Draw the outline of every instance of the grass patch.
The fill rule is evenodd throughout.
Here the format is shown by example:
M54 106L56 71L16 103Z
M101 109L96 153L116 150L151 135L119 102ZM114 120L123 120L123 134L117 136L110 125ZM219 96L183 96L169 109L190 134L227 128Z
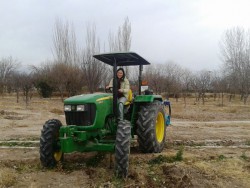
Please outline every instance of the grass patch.
M39 159L34 159L34 160L12 161L8 160L3 162L2 160L0 164L1 165L0 168L1 169L6 169L8 173L8 170L14 171L12 173L16 174L19 173L24 173L22 172L28 173L32 172L39 171L41 170L41 166L40 161L37 160ZM2 172L0 169L0 174ZM0 179L1 181L1 177Z
M247 161L248 159L247 155L245 153L244 151L240 157L242 159Z
M167 156L159 155L156 157L150 160L150 161L147 163L152 165L155 164L161 164L167 162L167 163L171 163L179 161L182 161L183 159L183 148L185 147L181 146L179 150L177 151L176 155L172 156Z
M0 142L0 146L14 147L18 146L21 147L38 147L39 145L39 143L29 142L18 142L12 141L14 142L10 141L12 142Z
M16 164L15 167L16 171L20 173L24 172L29 173L39 171L41 170L41 166L39 162L35 161L33 162L32 160L32 162L28 164L29 163L24 162L19 164Z
M171 159L174 157L169 157L161 155L158 155L158 156L150 160L149 160L148 164L160 164L165 162L169 162L173 160Z
M5 116L4 119L13 120L23 120L25 118L23 117L19 116L21 117L17 116Z
M250 140L247 140L246 143L246 145L250 146Z
M17 179L15 171L10 169L4 168L0 171L0 187L10 187L15 185L17 181Z
M182 161L183 159L183 152L184 148L182 145L179 150L178 150L174 159L176 160L174 161Z
M114 175L111 180L111 182L102 183L102 186L99 187L112 187L112 183L116 188L120 188L124 187L125 183L125 180L121 178L119 178Z
M227 158L223 155L219 155L218 158L219 161L221 161Z

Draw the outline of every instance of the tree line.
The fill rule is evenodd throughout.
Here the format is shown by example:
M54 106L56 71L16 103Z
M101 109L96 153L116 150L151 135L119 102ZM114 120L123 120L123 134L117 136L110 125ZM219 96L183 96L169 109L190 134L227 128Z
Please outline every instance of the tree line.
M56 20L54 28L53 39L53 52L54 58L37 66L31 66L29 72L21 72L17 70L21 63L11 57L3 58L0 61L0 93L11 92L15 92L17 97L17 103L21 92L27 104L32 95L32 90L36 90L43 97L49 97L56 92L60 96L62 100L67 97L86 92L91 93L102 90L112 77L112 71L111 67L99 62L93 58L94 54L109 52L129 51L131 46L131 25L127 17L115 33L110 32L108 38L108 48L105 50L105 44L101 45L94 24L88 24L86 27L86 34L84 44L79 44L72 24L60 20ZM219 70L202 70L197 72L184 68L173 62L167 62L163 64L153 64L144 67L143 80L147 80L150 89L157 94L164 94L166 98L171 97L175 97L177 101L179 97L182 96L186 105L186 97L192 93L194 93L197 101L200 100L205 104L205 94L208 92L213 93L214 99L220 93L222 106L225 93L230 95L229 100L231 100L234 95L239 94L242 100L246 105L250 90L250 33L242 28L237 27L226 30L220 42L220 53L223 65ZM133 88L138 87L138 70L125 67L127 75Z

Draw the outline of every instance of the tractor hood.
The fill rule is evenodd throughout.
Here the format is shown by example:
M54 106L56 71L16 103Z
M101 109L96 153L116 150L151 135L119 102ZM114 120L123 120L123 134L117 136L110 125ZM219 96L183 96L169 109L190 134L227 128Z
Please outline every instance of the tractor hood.
M79 104L94 103L109 99L113 98L112 97L112 94L106 93L96 93L92 94L84 94L71 97L64 100L64 104Z

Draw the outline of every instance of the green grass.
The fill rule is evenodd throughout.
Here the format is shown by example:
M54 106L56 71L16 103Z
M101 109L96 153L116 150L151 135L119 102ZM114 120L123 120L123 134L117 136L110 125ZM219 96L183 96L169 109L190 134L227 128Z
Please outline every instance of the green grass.
M183 159L183 149L184 151L183 147L184 148L182 145L178 151L177 151L176 155L172 156L167 156L159 155L156 157L150 160L150 161L147 163L152 165L155 164L161 164L167 162L167 163L171 163L179 161L182 161Z
M0 146L4 146L13 147L17 146L22 147L38 147L39 145L39 143L27 142L18 142L12 141L14 142L0 142Z
M250 146L250 140L247 140L246 143L246 145Z
M8 187L12 187L16 184L17 180L17 177L14 170L3 168L5 169L1 169L0 174L0 187L4 187L2 188Z
M218 158L219 161L221 161L227 158L223 155L219 155Z
M247 161L247 160L250 158L246 156L245 152L244 151L240 157L242 157L240 158Z

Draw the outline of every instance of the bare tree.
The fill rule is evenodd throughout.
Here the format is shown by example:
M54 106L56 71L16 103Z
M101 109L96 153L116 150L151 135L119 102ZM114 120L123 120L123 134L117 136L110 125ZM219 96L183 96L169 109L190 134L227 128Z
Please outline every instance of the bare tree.
M120 51L129 51L131 46L131 23L129 21L128 17L127 17L124 22L122 26L123 27L119 27L118 34L119 43L119 47Z
M117 35L115 35L111 33L109 35L109 50L112 52L126 52L130 50L131 44L131 24L128 18L129 17L125 18L124 22L122 26L118 28ZM128 66L126 66L125 69L126 74L129 78L130 74L130 70Z
M227 91L229 94L229 86L230 80L227 76L222 73L216 72L217 71L213 72L213 75L211 79L211 87L214 93L214 100L216 100L216 94L219 93L221 94L221 101L220 105L223 106L224 106L224 95Z
M226 31L224 36L220 44L222 58L223 58L225 70L228 73L235 83L234 85L236 86L239 92L244 100L244 104L246 104L247 99L249 95L250 89L250 77L249 73L250 69L250 31L246 32L243 28L236 27Z
M129 21L128 17L127 17L124 22L122 26L118 28L117 35L115 35L111 33L109 35L109 49L111 52L114 51L123 51L125 52L130 50L131 44L131 23Z
M161 64L153 64L149 66L147 66L146 70L145 77L149 84L150 88L152 88L155 93L159 94L164 93L167 98L171 95L175 95L174 96L178 102L178 95L180 94L181 90L181 79L183 72L180 66L172 62L167 62L169 63Z
M199 101L201 97L202 101L203 106L205 103L205 94L211 87L211 71L203 70L201 71L199 71L193 79L192 82L192 86L194 90L195 90L198 95L196 99L198 101Z
M151 65L146 67L145 76L144 76L147 81L148 81L149 87L153 89L154 93L159 94L163 92L164 83L163 85L163 83L164 77L162 73L163 68L159 68L164 66L162 64L158 64L156 65Z
M165 62L163 69L162 67L163 72L164 80L162 84L164 85L163 90L164 88L164 92L166 92L169 94L173 94L174 98L176 98L177 103L180 94L182 90L181 81L183 74L183 69L177 64L173 62L167 62L166 64Z
M21 88L21 77L19 72L17 71L15 71L11 74L10 83L12 89L16 94L16 102L19 103L19 100Z
M66 64L57 62L46 62L38 66L34 66L33 65L32 70L34 77L34 83L36 87L41 94L42 97L48 97L51 95L47 93L50 92L55 92L53 91L59 92L61 98L63 101L65 96L69 97L73 95L78 94L82 91L82 87L84 84L84 80L83 75L81 71L77 65ZM45 89L49 90L51 91L45 91L47 90Z
M181 79L181 86L184 102L185 108L186 106L186 98L189 92L191 92L191 88L192 78L193 77L192 73L189 69L185 69L184 68L183 73L180 79Z
M66 86L66 90L68 94L68 97L71 96L81 93L82 89L82 86L86 84L84 80L84 76L78 66L71 66L67 68L68 81Z
M21 89L23 93L24 99L26 104L26 108L28 106L30 99L31 101L32 95L32 91L34 88L33 75L30 73L22 73L20 74L19 74L17 78L19 78Z
M67 90L71 90L70 95L78 92L79 84L79 79L82 79L81 84L86 84L88 91L92 93L98 89L102 85L107 84L106 81L109 76L110 71L105 64L97 62L99 61L92 57L95 54L100 53L100 44L99 40L96 35L96 30L95 25L87 25L86 30L88 31L86 33L85 44L80 51L77 45L73 24L69 24L68 22L64 23L58 19L55 24L55 28L53 38L55 62L56 62L53 68L53 72L56 72L56 75L58 75L58 70L55 70L55 67L62 71L63 78L59 79L62 76L59 76L53 80L53 85L61 94L62 99L63 97L63 91ZM117 36L114 40L114 44L109 45L121 51L127 51L130 47L131 43L131 39L130 35L131 31L131 27L128 18L127 18L121 28L119 28ZM67 72L71 72L71 78L70 81ZM72 79L72 73L74 75L75 80ZM82 74L84 76L77 76ZM68 66L60 65L64 64ZM78 71L77 67L80 69ZM72 71L76 73L75 75ZM67 67L67 71L65 70Z
M51 86L56 90L54 91L58 91L63 102L65 95L68 97L79 92L80 89L81 91L81 86L79 86L81 81L82 80L78 79L81 75L78 71L73 71L75 70L79 70L74 68L75 66L56 62L54 63L53 63L50 74L49 73L49 78ZM77 89L71 91L71 89L75 87L76 84Z
M96 28L94 24L92 25L89 24L86 29L87 29L87 33L85 47L82 52L81 65L80 65L83 72L84 78L86 82L89 92L93 93L93 92L97 91L98 88L101 84L107 74L107 69L105 64L100 62L93 57L94 54L96 54L100 53L100 44L98 38L97 40L96 32Z
M77 46L75 33L74 28L72 22L70 25L68 22L64 23L61 20L57 19L55 23L55 26L53 38L54 52L55 60L58 62L66 64L71 64L69 65L75 64L77 63L79 59L78 50Z
M3 94L7 89L7 85L12 73L13 73L13 71L17 68L18 64L17 60L15 60L10 56L11 57L3 58L0 60L0 93Z

